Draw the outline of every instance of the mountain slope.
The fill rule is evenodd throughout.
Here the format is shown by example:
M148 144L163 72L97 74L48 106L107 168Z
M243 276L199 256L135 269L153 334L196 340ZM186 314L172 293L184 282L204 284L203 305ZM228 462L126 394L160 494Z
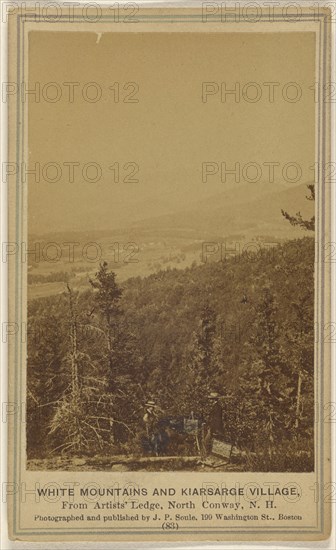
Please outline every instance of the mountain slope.
M225 238L228 234L237 233L251 235L265 232L271 236L291 237L297 234L298 230L292 227L282 216L281 209L287 210L294 214L300 211L306 217L312 217L314 210L314 203L306 199L308 192L306 185L302 184L296 187L280 188L273 184L256 185L252 184L241 186L238 183L237 188L232 188L220 194L206 199L193 208L167 215L155 217L132 224L133 229L154 231L170 230L174 232L181 229L191 230L201 238L205 238L209 234L219 235ZM251 195L251 185L255 185L255 193Z

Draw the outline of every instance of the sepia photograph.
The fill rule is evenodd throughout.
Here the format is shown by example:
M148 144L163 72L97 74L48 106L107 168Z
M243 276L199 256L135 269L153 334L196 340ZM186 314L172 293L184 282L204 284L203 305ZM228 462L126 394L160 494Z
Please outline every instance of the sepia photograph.
M29 96L28 236L27 269L28 293L27 419L27 468L70 470L196 470L309 472L314 470L314 223L315 202L314 143L314 94L308 90L314 79L314 35L308 34L216 34L200 37L195 34L113 34L32 32L29 37L30 89L38 82L37 95ZM306 96L297 101L300 86L293 82L299 72ZM78 82L71 89L52 84L56 82ZM284 58L273 65L280 47ZM74 102L65 102L71 90Z

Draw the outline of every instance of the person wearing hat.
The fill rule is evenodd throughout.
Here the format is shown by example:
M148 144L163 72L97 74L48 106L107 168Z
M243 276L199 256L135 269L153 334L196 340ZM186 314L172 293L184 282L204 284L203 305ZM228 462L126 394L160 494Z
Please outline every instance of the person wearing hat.
M155 410L156 406L154 401L148 401L145 403L145 407L146 411L143 418L144 423L145 423L147 435L149 439L153 433L155 427L157 423L158 417Z
M223 422L223 413L222 406L220 402L220 395L216 392L211 392L209 396L210 404L210 408L208 420L208 426L212 437L223 436L224 429Z
M165 439L164 435L161 430L159 424L159 412L163 412L156 404L154 401L147 401L145 404L146 411L143 418L146 428L147 437L149 446L152 452L154 452L157 457L163 450Z

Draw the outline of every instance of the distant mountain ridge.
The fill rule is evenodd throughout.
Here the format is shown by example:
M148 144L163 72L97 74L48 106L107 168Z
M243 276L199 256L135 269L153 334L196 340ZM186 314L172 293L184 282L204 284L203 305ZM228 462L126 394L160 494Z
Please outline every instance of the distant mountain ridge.
M102 230L88 229L84 231L62 231L51 234L66 238L75 238L83 237L99 239L110 234L134 236L143 232L156 234L163 231L174 234L180 231L187 231L200 239L207 238L208 234L225 237L229 234L235 233L252 235L267 234L284 238L298 237L300 230L291 226L281 213L281 208L295 215L299 210L304 217L311 217L314 212L315 203L306 199L309 192L305 183L285 188L281 185L275 183L257 184L239 184L215 195L209 196L188 208L187 204L175 212L142 219L118 228ZM31 234L33 240L48 236L48 234L41 235Z
M264 184L256 187L257 193L255 197L251 197L251 193L246 194L246 186L239 187L237 183L237 189L231 189L217 195L205 199L192 209L156 217L133 223L132 228L153 230L170 228L174 232L178 229L192 229L198 234L206 234L213 233L225 236L229 233L268 233L288 237L297 232L282 215L281 208L295 215L299 210L305 217L311 217L314 212L314 203L306 199L308 193L307 184L301 184L295 187L284 189L277 189L275 184Z

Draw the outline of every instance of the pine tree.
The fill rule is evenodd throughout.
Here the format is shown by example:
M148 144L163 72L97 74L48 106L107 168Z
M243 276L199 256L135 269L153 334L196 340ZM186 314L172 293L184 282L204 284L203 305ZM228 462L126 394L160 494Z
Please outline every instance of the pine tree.
M296 213L295 217L282 209L281 211L283 216L294 226L298 226L306 230L313 231L315 230L315 216L313 216L308 220L304 220L300 212ZM315 189L314 184L308 184L307 187L310 193L306 198L310 201L315 201Z
M107 377L108 381L108 390L111 402L110 410L113 439L114 443L121 443L127 440L129 435L134 433L131 426L137 421L136 417L140 408L139 388L137 382L141 360L135 335L131 332L122 317L121 301L122 291L116 283L114 272L108 270L108 264L103 261L94 279L90 279L90 284L95 291L94 296L95 308L92 314L96 311L98 320L102 320L102 328L105 334L106 338L108 369Z
M214 354L214 348L216 332L216 316L214 311L207 303L202 310L198 330L193 334L191 347L186 367L186 381L184 403L184 408L186 413L195 412L204 419L207 415L209 407L208 395L212 388L213 370L212 362Z
M285 420L285 410L284 401L286 394L285 390L287 382L283 357L279 336L279 330L277 322L277 305L273 296L269 289L265 289L263 297L257 308L255 324L255 334L250 341L252 362L242 381L242 390L246 410L255 421L256 434L262 442L266 444L271 454L276 437L280 439Z
M63 322L64 315L58 310L59 304L53 304L52 300L47 299L45 304L38 301L29 304L28 333L27 392L27 450L28 456L35 456L37 451L43 455L49 451L49 443L48 434L50 421L53 415L53 405L64 393L68 384L63 362L66 351L66 331Z
M108 264L104 262L100 264L100 268L94 279L90 279L91 287L96 290L95 297L95 302L98 310L103 319L107 345L109 368L109 389L112 394L116 389L117 364L116 366L117 345L120 317L121 313L120 302L122 291L118 286L115 280L115 272L108 272Z

